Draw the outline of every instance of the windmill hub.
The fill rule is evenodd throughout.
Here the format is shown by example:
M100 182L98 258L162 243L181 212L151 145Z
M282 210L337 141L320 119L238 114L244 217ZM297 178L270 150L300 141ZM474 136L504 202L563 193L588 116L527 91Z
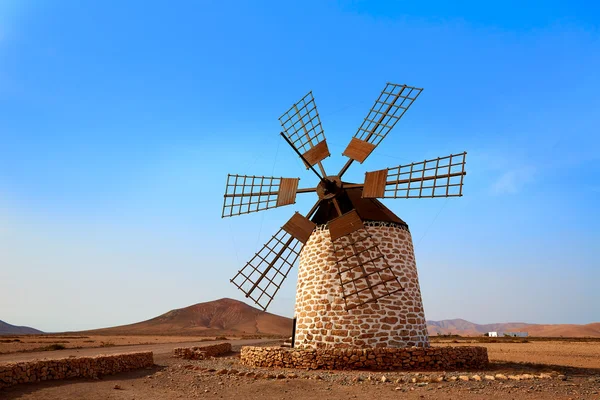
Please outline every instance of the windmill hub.
M343 185L339 176L327 176L321 180L321 181L317 186L316 191L319 198L323 200L331 199L337 196L342 190Z

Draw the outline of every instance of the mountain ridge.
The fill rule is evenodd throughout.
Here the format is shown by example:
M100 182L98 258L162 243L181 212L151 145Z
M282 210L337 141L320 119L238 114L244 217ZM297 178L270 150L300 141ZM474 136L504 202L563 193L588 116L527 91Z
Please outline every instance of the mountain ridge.
M573 324L532 324L521 322L495 323L489 324L478 324L462 319L451 319L438 321L428 320L427 323L428 332L430 336L453 334L464 336L480 336L488 332L497 332L500 334L507 332L527 332L530 336L547 337L600 337L600 322L581 325Z
M147 320L126 325L83 331L86 334L117 335L182 335L213 336L230 335L235 336L254 335L290 337L292 333L293 319L262 311L241 301L227 298L194 304L190 306L174 309ZM427 320L428 334L433 337L439 335L481 336L488 332L502 333L515 331L528 332L530 336L547 337L600 337L600 322L582 325L568 324L533 324L521 322L478 324L463 319L458 318L438 321ZM33 328L16 326L0 321L0 335L39 334L43 332Z
M37 334L41 334L45 332L26 326L16 326L0 320L0 335L16 335Z
M217 300L195 304L190 306L172 310L153 318L136 323L87 331L87 333L116 334L134 333L139 334L173 334L176 330L176 334L215 335L238 334L257 334L283 336L290 336L292 329L292 319L260 310L240 301L228 298L223 298Z
M439 334L456 334L466 336L482 335L488 332L499 332L519 331L523 328L532 324L520 322L481 324L474 323L463 319L450 319L448 320L435 321L431 320L427 321L428 332L432 336Z
M109 328L105 328L86 332L90 333L111 334L142 334L225 335L234 335L263 334L289 337L292 333L292 319L262 311L243 302L228 298L223 298L217 300L195 304L190 306L171 310L158 316L142 322ZM549 325L518 322L479 324L458 318L438 321L429 320L426 325L430 336L453 334L464 336L481 336L488 332L496 332L500 333L518 331L528 332L532 336L551 336L580 337L591 336L600 337L600 323L595 323L584 325L561 324Z

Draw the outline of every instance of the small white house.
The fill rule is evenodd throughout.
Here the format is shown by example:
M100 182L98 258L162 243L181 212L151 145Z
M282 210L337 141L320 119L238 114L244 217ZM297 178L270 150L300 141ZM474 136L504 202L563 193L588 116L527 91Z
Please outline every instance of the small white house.
M488 332L487 336L492 337L498 337L498 333L496 332Z

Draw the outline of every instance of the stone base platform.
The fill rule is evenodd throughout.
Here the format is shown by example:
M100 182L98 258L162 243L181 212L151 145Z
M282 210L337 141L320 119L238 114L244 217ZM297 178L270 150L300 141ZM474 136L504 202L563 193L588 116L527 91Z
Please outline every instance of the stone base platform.
M489 362L487 348L477 346L441 347L381 348L365 348L293 349L277 347L258 347L246 346L242 347L240 360L241 364L250 367L268 367L314 369L345 370L357 370L361 369L374 370L465 370L485 368Z

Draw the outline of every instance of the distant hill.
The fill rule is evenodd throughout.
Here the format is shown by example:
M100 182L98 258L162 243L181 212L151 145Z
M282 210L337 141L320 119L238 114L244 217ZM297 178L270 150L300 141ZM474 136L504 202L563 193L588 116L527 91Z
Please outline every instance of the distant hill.
M85 331L86 334L124 335L196 335L207 336L230 335L274 335L288 337L292 335L292 319L265 312L242 302L232 299L224 298L218 300L196 304L191 306L173 310L149 320L132 324L89 331ZM432 337L441 334L455 334L463 336L480 336L487 332L495 331L500 333L516 331L528 332L531 336L560 337L600 337L600 323L594 323L586 325L538 325L521 322L484 324L477 324L461 319L437 321L427 321L428 332Z
M13 335L36 334L42 334L43 332L39 330L30 327L22 326L15 326L7 323L0 320L0 335Z
M547 325L529 325L523 329L526 331L532 336L559 337L561 336L566 337L600 337L600 323L592 323L584 325L565 324Z
M427 321L429 335L434 336L441 334L454 334L464 336L480 336L487 332L496 332L500 333L517 331L522 332L528 332L530 336L545 337L600 337L600 323L593 323L585 325L563 324L548 325L521 323L523 322L506 323L484 324L477 324L461 319L451 319L453 320L431 321Z
M149 320L132 324L90 331L86 333L111 334L146 334L161 335L165 334L178 335L208 335L245 334L263 334L283 336L291 336L292 330L292 319L265 312L236 300L225 298L222 299L198 304L187 307L173 310Z
M480 336L487 332L493 331L498 332L523 331L523 328L531 324L517 322L517 323L478 324L467 321L463 319L450 319L452 320L432 321L427 321L427 326L429 335L434 336L438 334L455 334L463 336Z

